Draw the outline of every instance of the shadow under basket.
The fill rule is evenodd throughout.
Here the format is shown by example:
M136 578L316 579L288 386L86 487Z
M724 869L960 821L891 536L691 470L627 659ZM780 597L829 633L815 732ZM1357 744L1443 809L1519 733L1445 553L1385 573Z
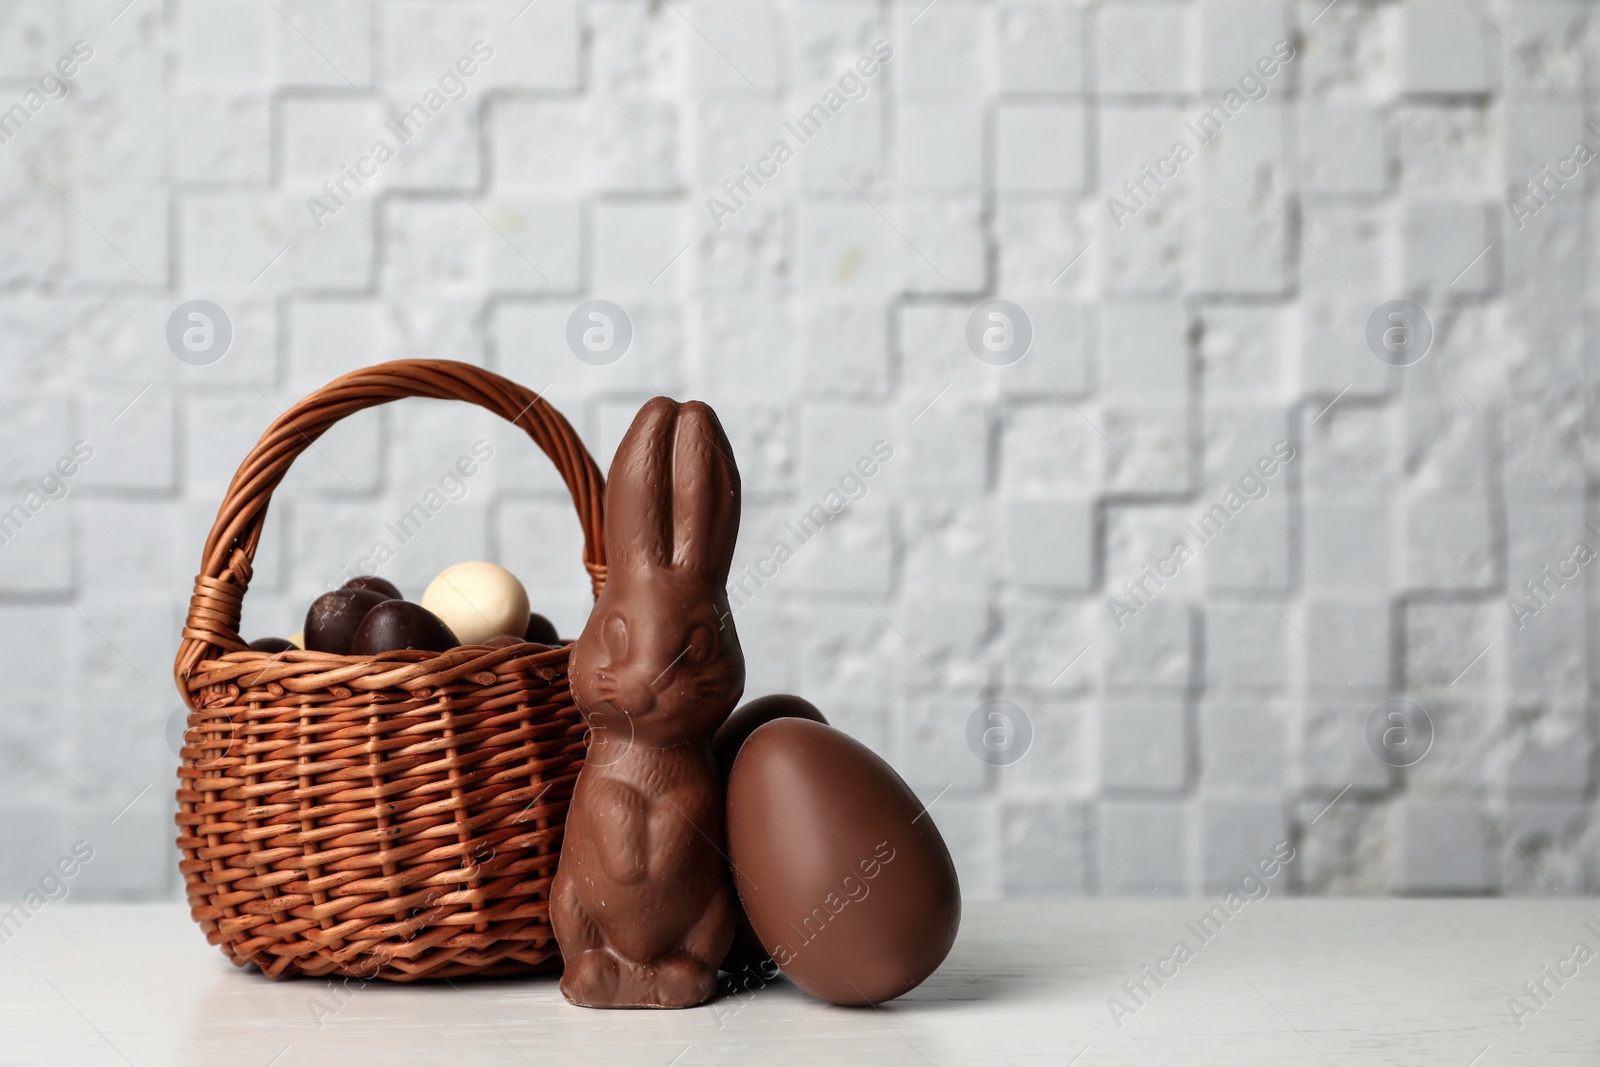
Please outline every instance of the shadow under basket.
M525 643L497 649L469 645L443 653L400 651L365 657L296 650L273 654L251 651L238 635L240 608L270 498L295 457L346 414L404 397L456 399L478 404L521 426L556 464L570 491L585 535L584 561L597 597L605 579L601 474L569 424L538 395L495 374L469 365L439 361L398 361L347 374L305 398L273 423L236 473L206 545L175 667L176 683L189 708L177 790L180 864L193 919L236 964L254 964L271 977L341 975L402 981L560 969L560 956L549 921L549 900L570 796L584 755L584 726L572 703L567 672L568 648Z

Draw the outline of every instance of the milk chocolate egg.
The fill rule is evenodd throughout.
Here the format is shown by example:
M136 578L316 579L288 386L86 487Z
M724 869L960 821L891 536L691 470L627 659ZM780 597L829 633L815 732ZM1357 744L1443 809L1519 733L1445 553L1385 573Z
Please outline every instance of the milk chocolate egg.
M297 648L292 642L286 639L274 637L265 637L252 640L248 646L251 650L269 653L277 653Z
M343 655L350 653L352 640L358 627L372 608L391 599L384 594L369 590L357 589L340 589L323 594L312 603L305 620L304 637L307 649Z
M558 633L553 623L543 615L536 613L531 613L524 634L525 640L550 646L554 646L561 643Z
M524 639L518 636L506 635L501 635L490 639L484 643L486 647L494 649L509 647L524 643Z
M439 617L457 636L463 644L482 644L494 636L525 633L529 617L529 604L526 592L520 581L506 569L490 562L474 561L453 565L442 572L429 584L420 601L421 605Z
M801 718L785 717L763 724L748 737L735 760L727 789L727 829L729 853L739 896L757 936L785 976L812 996L840 1005L875 1004L903 995L937 969L954 943L960 916L959 884L949 851L917 796L882 759L838 730Z
M718 730L713 739L713 752L724 782L744 741L759 727L777 718L790 717L803 718L826 725L827 721L820 711L808 701L795 695L775 694L755 699L738 708ZM771 975L771 961L741 908L736 920L733 942L722 964L722 970L764 978Z
M357 655L373 655L382 652L404 649L417 649L435 652L447 651L458 644L457 637L445 623L424 607L404 600L389 599L375 606L369 611L352 639L351 653Z
M346 582L343 588L354 589L364 589L381 593L393 599L404 599L398 587L386 579L376 576L358 576Z

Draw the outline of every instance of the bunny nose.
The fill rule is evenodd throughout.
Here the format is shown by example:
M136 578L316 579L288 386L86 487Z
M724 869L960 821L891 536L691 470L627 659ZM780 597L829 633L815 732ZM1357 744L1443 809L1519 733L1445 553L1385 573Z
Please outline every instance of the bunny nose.
M631 681L619 686L616 691L618 706L629 715L642 715L652 711L655 703L655 690L645 681Z

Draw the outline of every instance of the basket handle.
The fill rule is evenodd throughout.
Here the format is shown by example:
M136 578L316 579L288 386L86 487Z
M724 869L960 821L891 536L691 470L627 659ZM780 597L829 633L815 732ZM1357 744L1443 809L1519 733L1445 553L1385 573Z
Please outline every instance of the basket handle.
M485 407L525 430L553 461L570 491L584 534L583 560L597 598L606 578L602 474L571 426L542 396L495 373L465 363L435 360L402 360L375 365L343 375L305 397L272 423L235 473L205 546L201 569L196 578L174 671L179 690L187 695L187 675L214 650L241 651L248 649L238 633L242 598L249 585L254 559L271 496L295 459L335 423L357 411L407 397L463 400Z

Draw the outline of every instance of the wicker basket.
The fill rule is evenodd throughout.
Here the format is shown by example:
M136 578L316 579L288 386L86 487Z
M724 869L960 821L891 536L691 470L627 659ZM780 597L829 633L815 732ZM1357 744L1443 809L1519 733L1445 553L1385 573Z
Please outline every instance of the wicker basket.
M363 658L299 650L273 654L250 651L238 634L241 606L270 498L295 458L345 415L403 397L455 398L480 405L521 426L557 465L574 500L585 536L584 559L596 596L605 580L602 477L570 425L537 394L465 363L399 360L347 374L307 397L273 423L236 473L205 547L175 667L176 683L190 709L177 790L181 866L193 918L236 964L254 963L272 977L333 974L394 980L521 973L561 963L547 912L567 807L583 754L583 727L569 694L566 647L459 648L442 654L404 650Z

